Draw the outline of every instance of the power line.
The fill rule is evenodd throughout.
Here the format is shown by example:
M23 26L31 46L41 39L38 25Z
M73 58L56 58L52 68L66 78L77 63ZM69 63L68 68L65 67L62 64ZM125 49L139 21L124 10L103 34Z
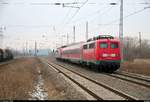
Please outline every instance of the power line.
M49 27L48 28L53 26L51 25L4 25L7 27L12 27L16 28L14 27L18 28L17 27L30 28L45 28Z
M136 14L141 12L149 8L150 8L150 7L144 7L143 9L139 10L128 15L124 17L124 19Z
M123 17L123 20L131 16L141 12L149 8L150 8L150 7L144 7L144 8L134 12L130 14ZM107 25L114 24L112 23L119 21L117 20L119 19L115 20L105 25Z
M66 20L68 20L66 18L69 17L69 15L71 11L71 9L73 9L73 8L70 8L66 15L63 19L64 22L63 23L65 23ZM76 4L77 3L77 0L74 1L73 6L74 6L74 4ZM67 33L67 44L68 44L68 33ZM63 27L65 27L63 26ZM63 28L64 29L64 28Z
M134 12L130 14L123 17L123 20L131 16L141 12L149 8L150 8L150 7L144 7L144 8ZM119 19L112 21L110 23L104 24L100 24L103 25L111 25L115 23L116 21L117 23ZM93 29L96 30L100 28L98 28Z
M81 20L86 18L90 18L94 17L93 19L87 21L91 21L95 20L96 17L95 16L94 18L95 14L97 14L102 13L100 15L102 15L102 16L108 13L108 11L112 10L113 6L110 7L108 9L104 10L102 10L102 8L97 10L97 11L94 12L86 16L87 17L80 18L77 20L73 21L73 23L81 21ZM118 1L118 2L114 3L107 3L107 4L111 5L115 5L118 4L119 1L119 0ZM104 12L102 12L102 11L103 11ZM105 4L106 4L106 3L105 3Z
M65 23L65 20L69 15L71 11L71 7L68 12L64 18L63 22L64 21ZM73 1L76 2L77 2L77 0ZM74 7L74 4L73 5Z
M82 20L87 18L91 18L95 16L95 14L99 14L102 10L103 9L98 9L98 10L86 16L73 21L73 23L78 22ZM110 7L109 9L111 9Z
M74 14L71 18L72 19L68 20L67 24L73 19L80 10L88 1L89 0L86 0L80 7Z
M105 11L100 14L101 15L103 16L104 15L108 13L108 11L112 10L113 6L109 8ZM94 18L91 20L89 21L92 21L94 20Z
M117 0L119 1L115 3L109 3L109 5L112 5L111 7L107 9L103 12L100 14L103 16L109 12L107 11L111 11L114 6L113 5L117 5L120 1L121 0ZM93 19L91 20L89 21L91 21L95 20Z
M34 2L28 4L30 5L67 5L74 4L72 5L79 4L83 4L86 2L75 2L77 1L69 3L65 2L59 2L55 3L51 2ZM27 3L23 2L16 2L12 3L1 1L0 0L0 5L12 5L10 4L15 5L24 5ZM104 5L111 5L108 3L98 3L90 2L86 4L97 5L95 4ZM142 3L127 3L125 4L130 5L141 4L139 5L143 4L145 5L146 4L150 4L150 2L144 2Z
M79 11L88 1L89 0L86 0L80 7L74 14L70 19L71 20L67 20L69 21L65 23L68 24L69 24L69 23L76 15ZM63 26L63 30L64 28L66 26Z

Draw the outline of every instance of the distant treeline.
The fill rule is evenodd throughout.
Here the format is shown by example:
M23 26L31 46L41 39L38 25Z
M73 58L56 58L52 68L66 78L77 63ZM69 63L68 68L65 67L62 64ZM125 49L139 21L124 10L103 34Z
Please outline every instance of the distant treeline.
M123 43L124 41L124 50L123 51L124 55L124 59L127 60L132 60L136 58L150 58L150 41L146 39L141 39L141 41L137 38L129 37L125 37Z

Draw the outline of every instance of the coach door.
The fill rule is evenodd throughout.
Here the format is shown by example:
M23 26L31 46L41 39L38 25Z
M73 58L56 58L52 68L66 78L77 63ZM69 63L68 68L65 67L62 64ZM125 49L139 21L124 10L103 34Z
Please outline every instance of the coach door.
M89 45L88 53L89 57L90 58L88 59L93 61L95 58L95 42L91 43Z
M83 48L82 59L85 61L87 61L88 57L88 52L87 54L88 46L86 43L84 46L83 44Z

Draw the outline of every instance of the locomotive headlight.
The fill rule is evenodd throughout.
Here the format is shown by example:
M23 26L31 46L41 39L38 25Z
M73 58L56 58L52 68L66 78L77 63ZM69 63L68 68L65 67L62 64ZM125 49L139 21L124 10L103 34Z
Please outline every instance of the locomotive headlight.
M116 57L116 54L111 54L111 57Z
M108 57L108 54L104 54L106 53L102 54L102 57Z

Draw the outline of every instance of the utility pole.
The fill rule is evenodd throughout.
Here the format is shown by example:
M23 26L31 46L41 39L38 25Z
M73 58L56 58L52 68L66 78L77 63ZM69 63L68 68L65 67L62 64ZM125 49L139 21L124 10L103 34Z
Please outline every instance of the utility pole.
M65 36L66 35L62 35L61 38L61 42L62 46L65 45L65 41L63 41L63 39ZM63 45L63 43L64 43L64 44Z
M0 26L0 48L3 48L3 35L5 29L6 31L6 27L4 26Z
M141 52L142 51L141 48L141 32L139 32L139 40L140 50L140 58L142 53Z
M122 57L121 61L123 62L124 57L123 54L123 0L119 0L121 1L120 10L120 18L119 31L119 38L121 43L120 44L120 49L121 59Z
M75 26L73 26L73 43L75 43Z
M22 47L23 56L25 56L25 47L23 42Z
M17 48L15 48L15 56L17 56Z
M37 42L35 40L35 56L37 56Z
M88 39L88 20L86 23L86 42Z
M127 54L126 52L127 59L131 59L129 57L130 48L129 50L129 38L127 38L127 49L126 50Z
M23 46L23 54L25 57L25 48Z
M28 47L27 49L28 45L28 42L26 40L26 55L28 55Z
M67 32L67 46L69 43L69 36Z
M0 29L0 48L3 48L3 33Z

